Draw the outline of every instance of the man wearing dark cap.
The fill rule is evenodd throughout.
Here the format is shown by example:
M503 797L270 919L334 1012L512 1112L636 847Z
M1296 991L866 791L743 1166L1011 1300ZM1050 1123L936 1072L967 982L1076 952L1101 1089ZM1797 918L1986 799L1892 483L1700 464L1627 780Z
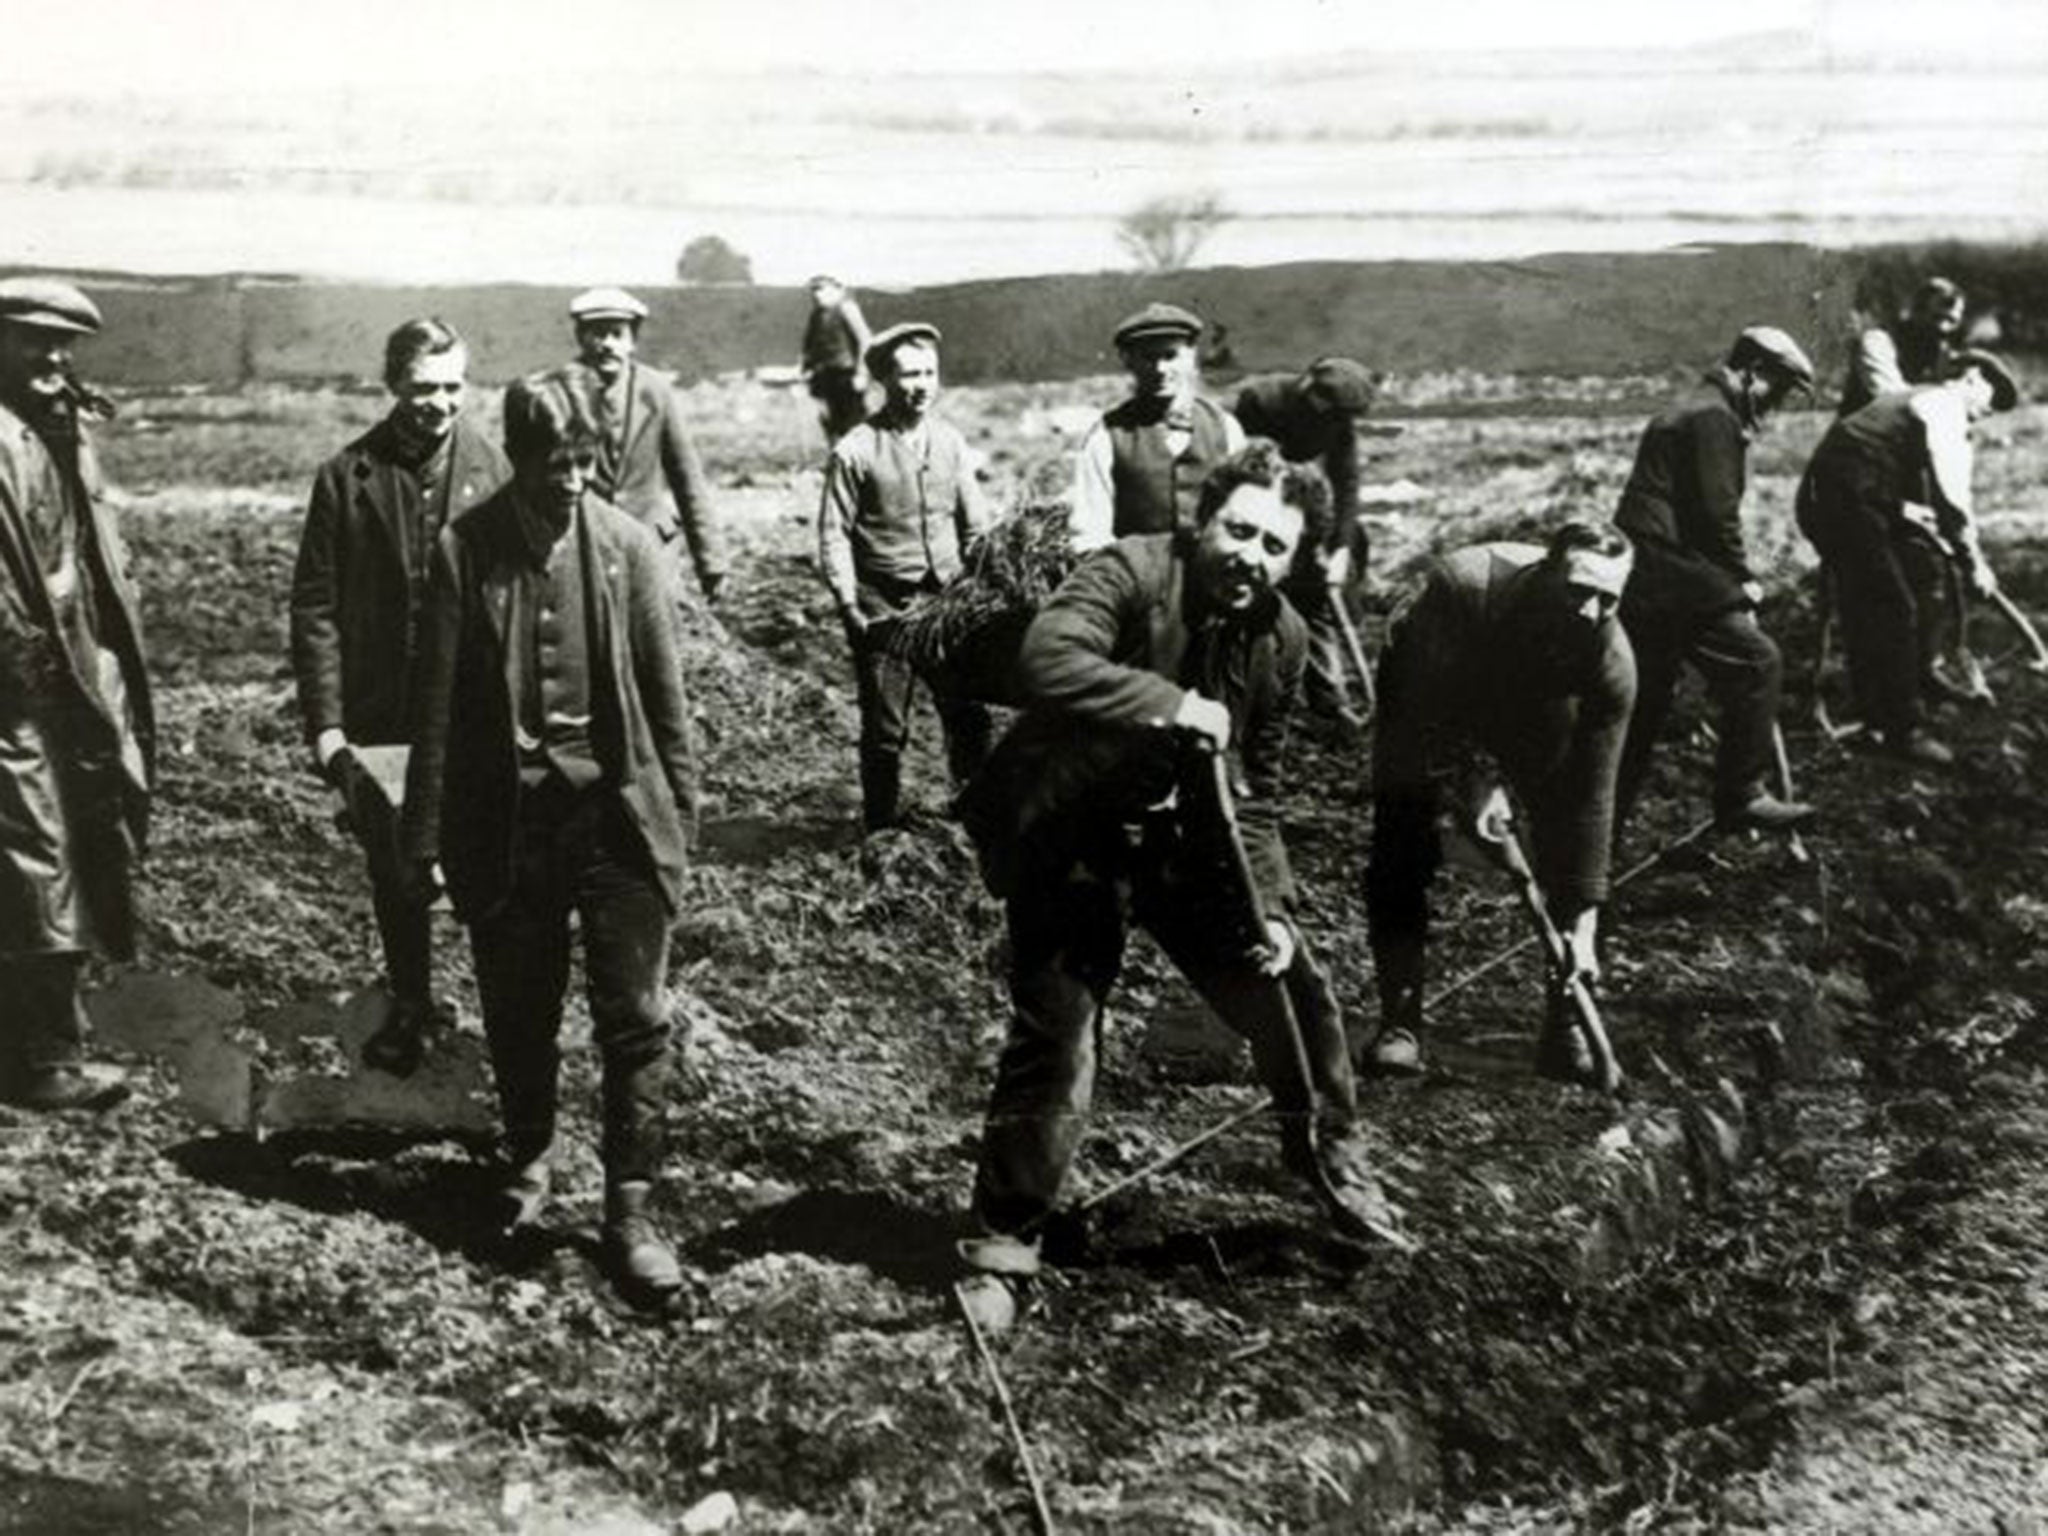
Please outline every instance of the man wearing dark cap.
M1358 505L1359 471L1357 420L1370 409L1377 387L1364 366L1349 358L1324 356L1298 375L1264 375L1245 380L1236 396L1232 412L1247 435L1272 439L1291 463L1316 463L1328 478L1333 498L1332 527L1321 550L1307 551L1282 586L1287 597L1308 622L1311 635L1306 689L1310 707L1336 722L1356 729L1364 724L1350 704L1346 653L1331 602L1341 600L1354 607L1364 588L1368 550Z
M867 416L865 353L870 341L869 328L856 301L837 278L821 273L808 283L812 304L802 339L801 361L809 392L818 403L828 444L834 444Z
M1763 588L1747 561L1741 519L1748 447L1767 419L1796 390L1812 390L1815 372L1792 337L1772 326L1744 329L1722 363L1708 372L1698 387L1655 417L1645 429L1614 520L1635 546L1637 560L1619 611L1637 660L1638 688L1620 771L1618 824L1640 790L1683 664L1698 672L1718 712L1719 743L1715 768L1714 810L1723 824L1788 827L1809 818L1813 807L1780 799L1767 788L1782 675L1780 651L1756 621Z
M405 744L408 721L406 690L434 543L445 525L496 491L510 475L503 453L465 418L467 347L456 329L436 317L402 323L386 340L384 378L394 402L386 417L322 465L316 477L296 561L291 600L291 650L304 729L319 772L339 793L368 860L373 902L393 1007L385 1025L364 1044L365 1062L403 1075L417 1066L426 1024L450 1011L430 998L431 916L402 891L396 849L374 780L355 749Z
M1637 682L1629 641L1615 615L1633 568L1629 541L1613 527L1575 520L1559 526L1545 548L1506 542L1475 545L1433 561L1422 590L1397 614L1377 670L1379 710L1372 747L1373 831L1364 892L1382 1019L1367 1059L1379 1072L1420 1072L1429 890L1443 859L1438 778L1477 748L1493 761L1527 814L1531 862L1550 913L1566 938L1570 969L1554 972L1536 1067L1547 1075L1583 1081L1593 1069L1585 1043L1570 1025L1566 989L1572 978L1596 981L1598 915L1609 891L1616 776ZM1468 778L1463 795L1471 843L1498 844L1508 825L1509 803L1494 777Z
M1945 383L1884 395L1835 422L1819 444L1801 482L1796 503L1798 525L1820 554L1823 574L1833 585L1851 682L1864 719L1885 751L1922 764L1940 766L1953 762L1952 750L1925 730L1922 699L1923 635L1939 618L1926 610L1909 576L1903 551L1926 536L1913 512L1926 513L1943 554L1960 562L1971 591L1986 597L1996 591L1996 577L1983 554L1973 510L1971 424L1988 414L2011 409L2019 397L2015 378L2000 360L1987 352L1964 351L1951 362L1955 375ZM1932 508L1916 505L1925 494Z
M865 364L885 390L885 404L873 418L855 426L836 444L827 467L819 519L820 563L841 615L853 656L861 717L860 766L864 825L873 833L899 823L902 754L908 742L915 676L909 661L886 652L889 633L915 598L938 589L960 569L963 549L986 529L990 517L965 440L956 427L931 413L940 389L939 330L927 323L904 323L880 332L867 348ZM991 720L982 704L934 693L954 783L963 785L986 754Z
M119 1079L85 1067L80 975L87 955L132 959L137 935L132 876L144 842L153 776L154 722L125 550L99 496L101 483L83 418L111 409L70 374L73 345L102 326L98 309L68 283L42 278L0 279L0 1100L36 1110L101 1109L126 1095Z
M597 435L593 488L611 503L647 524L665 546L684 539L706 601L716 600L727 579L727 566L708 481L684 423L670 375L643 365L637 358L638 339L648 306L623 289L604 287L580 293L569 306L580 358L565 368L514 383L506 393L505 410L508 421L527 407L539 380L575 372L585 376L581 389L595 402Z
M572 914L579 929L593 1040L601 1060L605 1258L626 1294L661 1298L680 1287L679 1266L650 1221L650 1193L662 1159L669 1054L668 937L681 903L696 794L672 583L653 533L591 489L600 432L580 374L537 383L504 432L512 482L444 529L436 546L411 691L411 743L400 829L400 853L416 900L429 895L437 858L457 914L469 928L483 1020L505 1127L502 1215L509 1231L531 1224L548 1192Z
M1080 443L1071 519L1075 549L1085 552L1130 534L1163 532L1191 526L1194 505L1208 471L1244 446L1245 431L1226 410L1197 393L1200 319L1178 306L1154 302L1124 320L1113 333L1119 356L1134 384L1131 396L1105 413Z
M1882 395L1902 392L1918 384L1937 383L1946 377L1956 352L1966 307L1964 292L1947 277L1931 276L1916 289L1905 312L1888 323L1863 330L1856 339L1843 384L1838 414L1847 416Z

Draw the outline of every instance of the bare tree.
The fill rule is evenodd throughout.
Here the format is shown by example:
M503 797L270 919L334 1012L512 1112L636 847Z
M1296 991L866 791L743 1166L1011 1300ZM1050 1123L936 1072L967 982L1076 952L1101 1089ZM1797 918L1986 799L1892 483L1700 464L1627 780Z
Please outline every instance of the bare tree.
M1166 195L1149 200L1124 216L1117 227L1118 240L1142 270L1161 272L1181 271L1190 265L1196 252L1221 225L1233 217L1218 194L1212 191L1193 194Z
M677 263L677 281L684 284L745 285L753 282L750 258L741 253L717 234L707 234L691 240L684 248Z

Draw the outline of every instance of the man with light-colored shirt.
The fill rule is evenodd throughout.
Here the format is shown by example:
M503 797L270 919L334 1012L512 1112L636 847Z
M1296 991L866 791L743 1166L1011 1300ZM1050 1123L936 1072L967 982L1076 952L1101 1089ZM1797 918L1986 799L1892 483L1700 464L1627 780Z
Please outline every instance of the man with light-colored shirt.
M1848 416L1882 395L1901 392L1918 385L1942 381L1954 356L1965 312L1965 296L1958 286L1947 278L1935 276L1925 280L1915 292L1906 312L1887 324L1866 329L1856 337L1843 386L1838 415Z
M1954 760L1951 750L1924 729L1921 682L1922 630L1935 621L1916 597L1902 553L1913 538L1925 538L1919 514L1925 514L1945 551L1960 561L1972 591L1985 597L1996 591L1996 579L1981 550L1972 501L1973 450L1969 426L1988 413L2008 410L2018 401L2017 381L2001 361L1987 352L1968 351L1955 358L1956 375L1943 384L1882 396L1835 423L1818 446L1798 490L1798 525L1820 554L1823 572L1833 583L1850 677L1864 718L1885 750L1923 765L1942 766ZM1916 505L1924 493L1932 508Z
M1132 395L1106 412L1081 441L1070 522L1075 549L1086 552L1122 537L1191 527L1200 487L1210 471L1245 446L1245 430L1224 408L1197 393L1199 374L1197 344L1204 325L1196 315L1173 304L1153 303L1125 319L1114 331L1114 343L1133 384Z
M886 391L883 409L839 439L828 464L819 519L820 562L845 626L854 662L861 718L860 766L865 828L873 833L899 824L902 754L908 742L915 675L909 661L887 651L891 632L915 598L938 589L960 569L963 549L985 530L991 518L959 429L931 413L940 389L938 328L915 321L891 327L875 337L866 352L866 366ZM991 720L982 704L934 693L953 777L961 785L979 765L988 747Z

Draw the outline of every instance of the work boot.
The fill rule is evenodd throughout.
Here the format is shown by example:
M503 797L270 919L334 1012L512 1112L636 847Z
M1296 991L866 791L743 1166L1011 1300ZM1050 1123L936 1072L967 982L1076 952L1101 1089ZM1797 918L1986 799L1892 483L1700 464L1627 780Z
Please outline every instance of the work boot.
M606 1194L606 1210L602 1239L605 1262L621 1291L663 1301L681 1289L683 1282L680 1267L672 1249L661 1239L647 1210L652 1184L641 1180L628 1180L609 1184Z
M1951 767L1955 760L1953 750L1919 726L1880 733L1880 745L1886 754L1910 762L1931 767Z
M1723 809L1717 818L1721 827L1728 830L1752 828L1768 831L1788 830L1800 826L1813 818L1817 809L1808 802L1782 799L1760 786L1754 786L1745 797Z
M956 1296L963 1310L985 1339L992 1341L1005 1335L1014 1325L1028 1298L1028 1287L1041 1268L1040 1250L1038 1242L999 1233L960 1240L956 1251L969 1272L956 1283Z
M1410 1077L1420 1075L1424 1069L1424 1062L1417 1034L1406 1028L1381 1028L1369 1044L1363 1064L1367 1071L1376 1075Z
M398 999L384 1022L364 1043L361 1054L365 1066L399 1077L408 1077L418 1070L424 1057L428 1032L453 1029L455 1016L451 1005L426 999Z
M63 1063L23 1069L7 1078L0 1097L13 1106L41 1112L79 1111L97 1113L114 1108L130 1096L131 1088L119 1069L105 1066L88 1068L75 1063Z

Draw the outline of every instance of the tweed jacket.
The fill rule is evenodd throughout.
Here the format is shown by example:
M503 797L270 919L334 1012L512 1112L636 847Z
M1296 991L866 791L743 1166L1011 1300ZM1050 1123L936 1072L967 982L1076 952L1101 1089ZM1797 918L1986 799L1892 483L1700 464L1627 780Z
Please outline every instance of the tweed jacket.
M412 688L413 725L400 832L400 849L409 859L439 858L457 915L472 922L498 908L510 893L520 782L514 687L517 637L508 633L513 587L529 555L510 484L445 528L438 543ZM671 912L680 908L695 794L688 706L680 665L672 581L654 537L632 517L594 495L586 495L566 537L577 540L588 629L592 744L603 790L617 795Z
M396 458L396 427L388 416L323 464L315 478L294 571L290 608L290 649L307 741L336 728L357 744L401 744L410 719L407 697L417 618L413 593L430 549L406 521L416 502L400 484L407 472ZM457 418L449 447L446 521L452 521L499 489L511 474L501 450L464 419Z

